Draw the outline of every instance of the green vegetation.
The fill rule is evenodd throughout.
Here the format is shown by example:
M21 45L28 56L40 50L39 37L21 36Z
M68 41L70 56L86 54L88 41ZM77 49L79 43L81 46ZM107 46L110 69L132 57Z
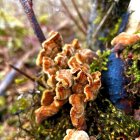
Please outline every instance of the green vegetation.
M108 70L107 69L108 55L109 56L111 51L109 50L103 51L102 53L99 49L96 53L97 53L98 57L97 59L95 58L90 66L91 72L100 71L100 72L104 70Z
M129 81L128 85L126 87L127 91L130 93L139 95L140 93L139 88L140 90L139 82L140 84L140 56L139 52L140 48L140 42L137 43L133 45L129 46L128 46L124 49L122 53L122 57L125 62L126 66L125 70L125 74Z
M125 113L123 111L119 110L107 99L101 99L101 97L98 97L96 103L92 103L92 101L88 107L87 112L87 114L88 118L87 118L89 122L92 122L88 128L89 128L88 133L91 135L96 135L96 138L100 140L103 139L110 140L126 138L127 139L132 140L139 134L137 134L140 129L140 123L139 121L135 121L132 117L125 115Z
M89 102L86 107L87 132L90 136L94 136L99 140L104 139L109 140L114 139L125 138L131 140L138 136L138 131L140 131L140 122L133 119L133 117L127 115L122 111L117 109L109 100L105 98L100 94L99 94L98 98L94 101ZM26 101L21 99L22 100L18 100L18 104L20 103L19 109L21 109L22 113L18 112L17 116L20 118L20 121L14 117L12 118L8 121L10 125L14 125L18 122L17 126L20 128L20 136L22 137L27 136L31 138L36 138L34 139L38 140L42 138L49 140L53 140L62 139L66 134L66 130L74 127L72 126L69 113L71 108L68 103L54 116L46 120L41 124L36 124L35 121L34 111L36 107L32 106L28 111L26 107L23 111L23 109L22 105L26 105L28 104L24 102L30 102L30 100L26 98ZM15 108L15 104L13 107ZM40 99L39 97L38 100Z

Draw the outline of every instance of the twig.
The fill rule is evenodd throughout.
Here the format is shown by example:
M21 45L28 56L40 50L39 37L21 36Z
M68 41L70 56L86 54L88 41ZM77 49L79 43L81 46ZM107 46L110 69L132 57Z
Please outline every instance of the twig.
M7 90L9 86L13 81L16 76L16 72L17 73L13 68L5 77L1 83L0 84L0 95L4 95L5 91ZM17 67L19 69L23 66L24 62L32 55L39 50L36 48L33 49L29 51L24 55L23 54L22 59L21 57L15 65L15 67Z
M46 40L44 35L41 29L35 16L34 12L32 8L32 0L20 0L21 3L28 18L37 37L40 43L41 43L45 40ZM4 80L1 82L0 87L0 95L4 95L4 93L7 89L10 84L11 84L14 79L16 75L16 71L15 70L11 70L6 76ZM36 51L38 50L36 49L31 50L33 51L29 51L19 60L18 61L15 65L15 68L16 66L19 70L20 69L27 58Z
M83 34L86 35L86 32L80 25L74 17L69 10L67 6L63 0L60 0L62 5L65 9L68 15L71 19L76 25Z
M40 43L41 43L46 40L44 35L38 22L35 15L33 10L32 7L32 0L20 0L21 3L27 16L29 20L36 35Z
M29 79L34 82L36 82L41 86L45 88L45 87L39 80L35 80L38 78L33 77L19 69L13 65L11 64L8 65L13 68L15 70Z
M85 29L86 31L87 29L87 25L79 10L79 9L75 1L76 0L71 0L74 7L83 25Z
M113 2L107 12L103 18L94 32L93 36L93 40L95 40L96 37L101 28L110 14L113 8L114 8L115 2Z
M36 79L30 76L26 73L15 67L14 65L10 64L8 65L15 70L29 79L34 82L35 80Z

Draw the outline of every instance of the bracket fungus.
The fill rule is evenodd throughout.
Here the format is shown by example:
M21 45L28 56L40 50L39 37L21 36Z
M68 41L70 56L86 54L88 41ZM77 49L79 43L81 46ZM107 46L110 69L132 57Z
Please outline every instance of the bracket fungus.
M47 79L46 84L47 84L46 89L43 93L41 101L41 107L36 110L35 112L36 118L37 123L40 123L47 118L52 116L57 113L62 106L68 101L72 106L70 113L71 121L74 127L79 130L85 130L86 128L85 107L87 102L95 99L99 90L101 86L101 78L100 80L101 73L98 71L91 73L90 72L90 66L89 66L94 58L98 56L92 51L88 49L82 49L77 39L74 39L72 43L63 45L63 41L61 35L57 32L51 32L49 37L42 45L42 49L38 55L37 59L36 64L41 67L44 74L47 75Z
M125 47L132 45L140 41L140 34L129 34L125 32L123 32L121 33L112 40L111 43L114 47L113 50L114 53L115 51L117 58L121 52L125 49Z

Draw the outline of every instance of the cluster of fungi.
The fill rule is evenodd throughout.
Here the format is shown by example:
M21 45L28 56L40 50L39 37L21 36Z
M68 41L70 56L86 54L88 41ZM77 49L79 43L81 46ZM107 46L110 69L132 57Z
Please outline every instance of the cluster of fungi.
M41 107L39 108L35 111L36 119L37 123L40 123L45 119L52 116L57 113L64 104L69 101L69 102L72 106L70 113L71 121L74 127L78 130L85 130L86 128L85 110L86 104L89 101L95 100L96 97L101 86L101 73L98 71L91 73L90 70L90 66L88 66L92 63L93 59L97 59L97 58L96 54L92 51L88 49L82 49L77 39L74 39L72 43L63 45L63 40L61 36L58 32L52 32L54 31L50 32L49 37L46 41L44 41L42 45L42 49L39 53L36 62L38 66L41 66L43 73L47 75L46 85L46 89L44 91L42 95L41 102Z
M93 61L93 59L98 59L98 55L89 49L85 49L81 47L77 39L74 39L71 44L63 44L63 40L61 36L58 32L53 32L53 31L49 33L49 38L45 41L44 41L42 45L42 49L39 53L36 61L37 65L41 67L43 72L47 77L46 84L46 88L42 94L41 103L41 107L35 110L35 114L37 123L41 123L44 120L56 114L65 103L69 101L72 106L70 113L71 120L72 124L76 129L69 129L66 131L67 135L65 136L64 140L69 140L74 138L72 137L77 137L81 140L89 140L87 133L83 130L86 130L85 108L88 101L92 101L96 99L98 93L101 86L101 73L98 71L91 73L90 69L90 65ZM129 45L133 45L140 40L140 36L135 34L131 35L126 33L122 33L114 38L111 43L114 47L112 52L115 52L117 57L121 54L124 49Z

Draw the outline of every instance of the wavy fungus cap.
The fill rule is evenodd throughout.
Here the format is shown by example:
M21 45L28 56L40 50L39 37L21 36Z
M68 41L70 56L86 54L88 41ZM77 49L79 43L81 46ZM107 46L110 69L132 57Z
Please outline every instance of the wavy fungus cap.
M74 39L72 43L71 44L67 44L63 46L63 42L62 38L60 34L56 32L51 32L48 39L42 44L43 48L38 55L36 64L42 67L42 71L43 73L47 78L45 82L47 87L43 93L42 95L41 102L41 107L35 111L36 119L37 123L40 123L45 119L52 116L57 113L68 100L72 107L70 111L70 115L73 126L79 130L85 130L86 128L85 107L87 102L96 98L101 85L100 77L101 73L99 72L90 73L90 67L89 65L96 56L94 52L88 49L82 49L77 39Z
M116 53L116 57L119 57L122 51L127 47L135 44L136 43L140 42L140 34L130 34L123 32L121 33L112 40L111 43L114 47L112 50L112 52L115 52Z
M122 44L123 46L132 45L139 41L140 41L140 36L136 34L130 34L123 32L121 33L112 40L111 43L113 46L117 44Z
M36 110L35 109L36 121L39 125L43 120L56 114L59 110L66 102L65 100L62 101L55 99L50 105L46 106L42 106Z
M70 113L70 115L73 126L80 130L85 130L87 126L86 127L85 113L84 109L85 110L84 94L74 94L70 96L69 101L69 102L72 106Z

